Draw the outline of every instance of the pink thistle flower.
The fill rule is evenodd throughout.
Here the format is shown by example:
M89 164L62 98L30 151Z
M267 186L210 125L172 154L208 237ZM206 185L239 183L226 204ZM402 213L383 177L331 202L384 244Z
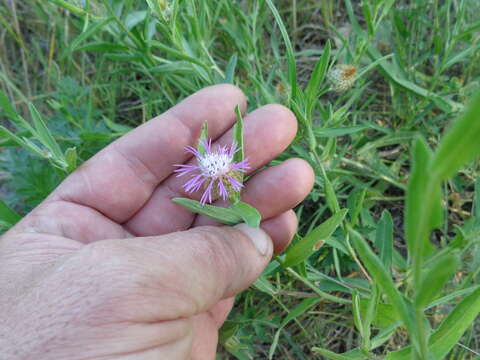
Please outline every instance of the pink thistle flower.
M178 173L177 178L186 175L190 175L190 179L182 186L187 193L193 193L203 188L204 192L200 200L201 204L211 203L215 196L219 196L226 201L232 192L238 192L242 189L243 185L238 179L239 175L249 169L248 159L235 163L233 160L234 154L239 150L233 142L230 147L224 146L220 146L214 149L212 147L211 140L207 141L205 140L201 142L205 150L203 154L189 145L186 149L187 152L192 154L196 157L197 165L188 165L180 164L175 166L179 168L174 171Z

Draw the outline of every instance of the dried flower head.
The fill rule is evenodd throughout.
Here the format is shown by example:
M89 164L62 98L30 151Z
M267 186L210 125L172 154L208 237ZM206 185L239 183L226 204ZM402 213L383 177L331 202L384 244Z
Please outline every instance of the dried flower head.
M336 65L333 69L329 71L328 78L330 79L331 85L332 90L339 92L345 91L351 88L355 82L356 76L358 69L356 66L350 65Z
M230 147L222 146L212 148L211 140L201 142L205 151L202 153L192 147L187 147L186 151L192 154L196 157L197 165L174 165L179 168L174 171L178 173L177 177L183 176L188 174L192 177L182 186L187 193L193 193L203 188L204 192L200 200L201 204L210 203L217 197L227 200L233 193L239 192L243 186L240 180L242 174L249 168L248 159L235 163L233 158L235 153L239 150L234 142Z

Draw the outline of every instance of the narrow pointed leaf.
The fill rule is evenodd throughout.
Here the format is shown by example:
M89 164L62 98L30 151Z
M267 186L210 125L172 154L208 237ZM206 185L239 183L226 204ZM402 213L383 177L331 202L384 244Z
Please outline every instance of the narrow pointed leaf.
M442 180L447 179L459 170L461 167L470 162L480 155L480 91L473 99L462 115L455 121L442 139L438 147L432 162L432 169L434 172L434 176Z
M237 119L233 129L233 140L236 144L239 150L234 154L234 162L240 162L244 160L244 151L243 128L243 118L239 106L237 105L235 109L236 117Z
M386 209L382 213L381 218L378 224L376 232L375 244L380 253L380 258L386 269L389 271L393 260L393 222L392 218L390 214Z
M329 238L343 220L348 210L344 209L335 214L313 230L289 249L284 262L284 266L289 267L297 265L304 261L316 251L315 246L318 242Z
M421 285L416 298L416 306L422 309L426 308L435 298L440 292L446 283L453 275L459 265L459 258L458 254L450 252L446 252L436 259L424 273Z

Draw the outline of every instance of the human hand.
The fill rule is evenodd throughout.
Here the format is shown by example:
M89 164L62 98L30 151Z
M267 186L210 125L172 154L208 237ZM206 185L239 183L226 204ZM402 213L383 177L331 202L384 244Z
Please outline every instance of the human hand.
M195 145L204 121L208 121L210 136L219 143L228 143L232 136L229 130L235 121L234 107L238 104L245 110L245 97L238 88L230 85L218 85L201 90L160 116L142 125L108 146L74 172L42 203L0 239L0 359L215 359L218 331L233 305L233 296L249 286L268 264L273 251L280 252L287 246L296 230L296 217L291 209L307 195L313 185L313 172L306 162L293 158L258 173L247 182L242 194L242 200L256 207L262 215L262 230L242 226L220 227L208 218L195 215L171 201L173 197L186 196L182 189L183 179L172 176L173 165L190 161L184 146ZM285 149L295 136L297 125L292 112L279 105L266 105L245 116L245 150L252 172L266 164ZM192 194L196 200L201 194Z

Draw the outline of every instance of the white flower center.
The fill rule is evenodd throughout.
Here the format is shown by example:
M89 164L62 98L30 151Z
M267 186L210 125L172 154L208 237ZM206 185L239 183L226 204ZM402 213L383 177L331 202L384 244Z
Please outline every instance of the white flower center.
M232 159L228 154L216 153L207 153L197 160L203 174L210 177L216 177L224 175L230 170Z

